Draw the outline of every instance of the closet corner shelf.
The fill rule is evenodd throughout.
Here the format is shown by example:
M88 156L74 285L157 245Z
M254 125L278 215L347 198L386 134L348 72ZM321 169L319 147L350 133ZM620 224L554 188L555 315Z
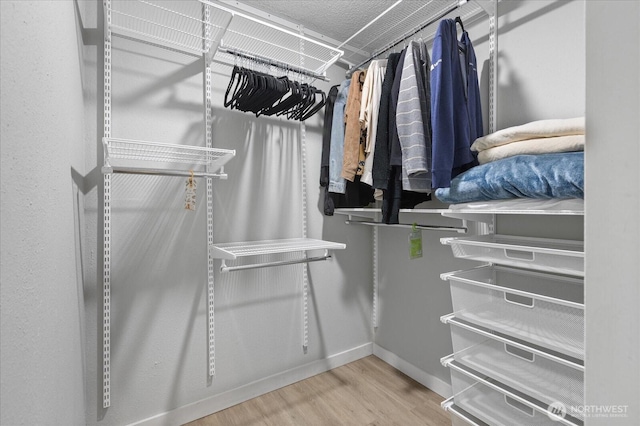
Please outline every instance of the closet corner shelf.
M183 176L188 176L193 172L193 176L224 177L224 174L216 174L229 160L235 156L235 150L176 144L114 138L103 138L105 153L105 166L104 171L109 172L135 173L146 174L169 174ZM126 165L112 165L110 160L124 160ZM197 167L206 169L203 171L194 171ZM168 166L177 167L177 169L169 170Z

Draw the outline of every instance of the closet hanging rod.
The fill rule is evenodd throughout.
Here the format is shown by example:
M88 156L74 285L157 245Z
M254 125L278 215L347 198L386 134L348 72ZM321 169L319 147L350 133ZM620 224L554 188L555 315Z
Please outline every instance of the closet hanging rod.
M346 220L344 224L351 224L373 226L398 227L396 228L407 228L411 229L415 226L416 229L426 230L441 231L449 231L461 233L467 233L467 227L441 226L437 225L403 224L388 224L379 222L367 221L360 221Z
M261 268L280 266L297 264L314 262L328 260L332 258L332 256L328 254L324 254L326 255L315 257L305 258L293 260L283 261L279 261L256 264L233 266L226 266L224 258L222 261L221 272L229 272L241 270L245 270Z
M416 29L407 33L381 49L372 54L368 59L351 68L347 72L347 76L350 77L353 72L381 55L391 49L398 45L407 39L418 33L427 27L439 21L449 14L468 2L468 0L459 0L456 4L448 8L444 11L431 19Z
M218 178L222 180L226 180L228 176L225 172L215 173L210 173L198 171L193 171L173 169L162 169L142 168L118 166L112 166L110 167L103 167L101 171L104 173L135 174L142 175L169 176L178 177L205 177Z
M238 16L258 24L278 31L282 33L287 34L296 38L301 39L321 47L335 51L341 56L342 56L344 52L338 48L314 39L299 33L294 32L274 23L263 20L242 12L237 9L224 6L217 1L211 0L199 0L200 3L207 5L226 12L234 16Z
M311 77L320 80L327 82L331 81L326 76L309 71L299 67L294 66L281 62L254 54L250 54L236 49L222 47L218 47L218 52L227 53L231 55L268 65L274 66L285 71L289 70L295 73Z

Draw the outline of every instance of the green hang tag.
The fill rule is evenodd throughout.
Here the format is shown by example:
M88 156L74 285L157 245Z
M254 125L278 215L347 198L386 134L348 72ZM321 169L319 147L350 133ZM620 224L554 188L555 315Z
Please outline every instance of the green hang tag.
M414 222L411 233L409 235L409 249L410 259L416 259L422 257L422 235L421 230L418 230Z

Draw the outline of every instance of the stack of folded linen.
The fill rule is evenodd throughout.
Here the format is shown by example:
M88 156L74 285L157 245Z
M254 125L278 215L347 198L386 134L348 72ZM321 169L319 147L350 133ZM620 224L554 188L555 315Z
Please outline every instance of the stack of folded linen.
M522 154L541 154L565 152L583 151L585 143L585 117L576 117L578 118L540 120L518 126L506 128L479 138L472 144L471 151L478 151L478 162L482 164Z

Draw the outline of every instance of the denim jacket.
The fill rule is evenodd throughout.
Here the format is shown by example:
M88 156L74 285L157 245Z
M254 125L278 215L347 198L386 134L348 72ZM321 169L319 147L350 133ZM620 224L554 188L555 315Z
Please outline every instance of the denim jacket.
M344 135L345 131L344 114L346 103L351 81L347 79L342 82L338 90L338 93L335 101L332 122L330 147L329 170L329 192L344 194L346 190L346 180L341 176L344 150Z

